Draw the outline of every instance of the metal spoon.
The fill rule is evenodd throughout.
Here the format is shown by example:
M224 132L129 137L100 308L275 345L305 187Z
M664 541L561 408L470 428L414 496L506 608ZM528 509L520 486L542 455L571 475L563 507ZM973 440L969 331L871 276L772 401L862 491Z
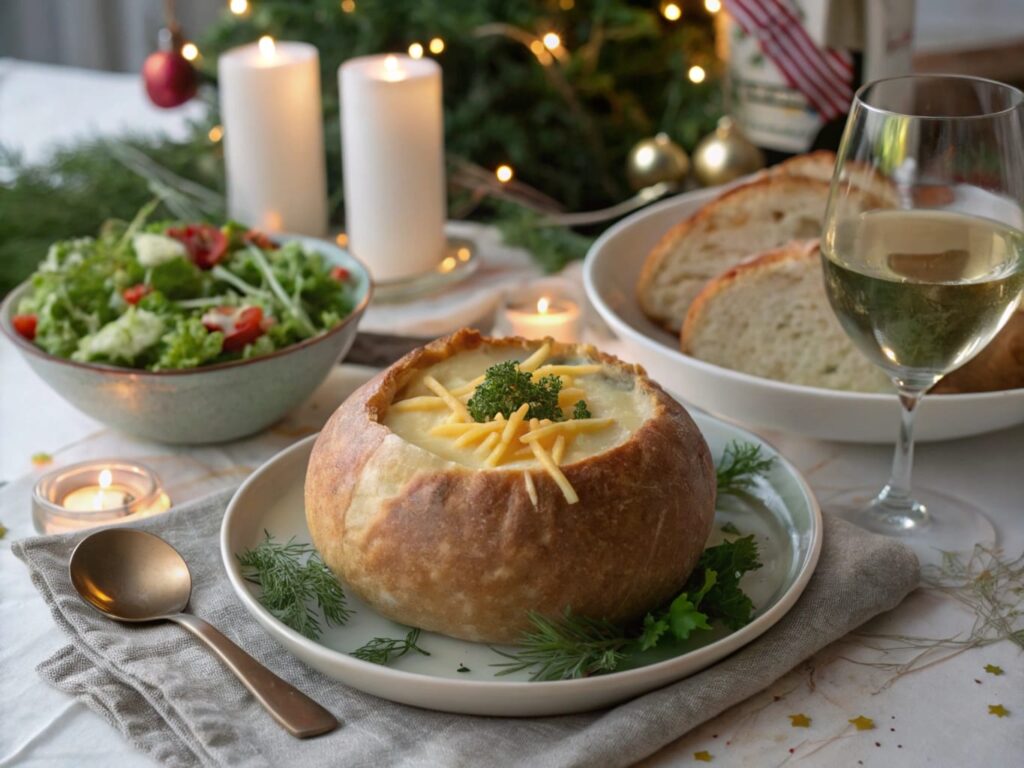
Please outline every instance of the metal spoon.
M187 629L206 644L228 667L254 696L287 731L298 738L306 738L329 732L338 727L338 721L330 712L264 667L210 624L184 611L191 594L191 576L185 560L170 544L155 535L128 528L113 528L100 531L84 538L73 551L69 563L71 581L82 599L108 617L123 622L173 621Z

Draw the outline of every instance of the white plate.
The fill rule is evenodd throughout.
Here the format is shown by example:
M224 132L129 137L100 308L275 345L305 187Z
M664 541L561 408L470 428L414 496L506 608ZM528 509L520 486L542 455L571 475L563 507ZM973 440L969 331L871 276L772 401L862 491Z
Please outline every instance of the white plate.
M589 300L627 348L632 361L642 364L653 378L698 407L742 423L830 440L894 443L899 421L899 408L895 395L854 393L789 384L741 373L694 359L679 352L678 338L651 322L642 312L635 297L635 286L646 255L665 232L721 192L711 188L680 195L632 215L606 231L590 248L584 266L584 283ZM918 441L950 439L988 432L1024 423L1024 389L986 393L926 396L920 407L915 432Z
M738 631L717 630L683 648L646 659L647 665L607 675L559 682L529 682L526 673L495 678L493 664L506 661L487 645L457 640L433 633L422 632L419 644L432 655L408 654L387 667L358 660L347 654L375 636L403 637L407 629L375 614L372 609L349 595L355 614L344 627L331 628L317 641L309 640L278 621L256 600L257 589L242 578L236 556L259 543L265 529L278 539L309 541L303 506L303 481L314 437L290 447L263 465L239 488L226 511L221 534L222 558L232 586L246 608L271 636L301 660L330 677L377 696L420 707L474 715L541 716L591 710L631 698L697 672L750 642L778 621L794 605L814 570L821 546L821 515L807 483L789 463L779 456L769 476L757 485L757 500L723 499L717 514L712 543L722 538L717 526L731 520L742 532L756 534L764 567L746 576L742 585L757 606L754 621ZM751 434L705 415L694 415L716 457L731 440L763 442ZM457 673L460 664L472 671ZM765 452L777 455L768 445Z

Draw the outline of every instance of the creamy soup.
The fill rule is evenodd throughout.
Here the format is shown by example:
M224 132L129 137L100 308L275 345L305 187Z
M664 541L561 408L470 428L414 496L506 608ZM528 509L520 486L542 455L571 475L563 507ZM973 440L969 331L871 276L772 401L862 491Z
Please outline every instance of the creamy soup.
M573 435L559 464L566 465L605 451L626 441L650 415L653 400L637 388L634 377L603 364L598 372L571 376L571 389L580 391L594 420L613 419L614 423L598 430ZM448 421L453 410L434 401L428 410L406 410L389 408L383 423L399 436L445 459L473 468L485 468L488 452L479 450L481 441L458 446L452 436L431 434L432 429ZM521 350L483 347L456 355L419 372L395 398L395 403L411 398L436 398L435 393L423 382L426 376L431 376L449 390L456 391L479 377L492 365L511 359L522 361L526 356ZM515 457L511 450L498 469L536 467L537 461L533 456ZM595 361L579 358L552 357L544 361L544 365L592 365ZM572 405L567 402L562 406L567 416L571 416ZM469 399L470 392L457 396L463 404ZM523 444L516 441L515 451L523 450Z

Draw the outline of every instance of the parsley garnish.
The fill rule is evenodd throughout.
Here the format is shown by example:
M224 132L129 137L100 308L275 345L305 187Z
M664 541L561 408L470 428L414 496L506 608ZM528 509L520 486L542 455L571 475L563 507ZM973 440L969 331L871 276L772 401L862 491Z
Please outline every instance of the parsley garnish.
M752 535L706 549L682 591L666 606L647 615L641 624L621 626L576 615L567 610L563 616L553 619L530 613L532 629L524 633L514 653L498 652L511 660L495 665L504 668L496 675L503 675L530 669L532 680L562 680L615 671L631 656L655 647L667 640L686 641L694 631L710 631L712 621L718 620L734 630L749 622L754 606L738 584L743 574L761 567Z
M404 639L376 637L349 654L354 657L369 662L383 665L394 659L400 658L411 651L415 651L426 656L432 655L417 645L421 629L416 628L409 631Z
M572 416L573 419L588 419L592 417L592 415L587 406L586 402L583 400L579 400L575 405Z
M467 404L468 411L476 422L491 421L499 412L507 418L525 403L530 405L526 417L558 421L565 418L558 404L558 396L562 386L561 378L548 374L535 382L531 373L521 371L517 361L510 360L492 366L485 371L485 380L477 388Z
M291 539L286 543L275 542L269 533L265 531L265 539L256 547L238 556L244 578L261 587L262 591L258 599L275 617L293 629L314 640L322 634L322 629L314 603L319 609L327 626L344 624L353 613L348 607L342 587L310 544L303 544Z

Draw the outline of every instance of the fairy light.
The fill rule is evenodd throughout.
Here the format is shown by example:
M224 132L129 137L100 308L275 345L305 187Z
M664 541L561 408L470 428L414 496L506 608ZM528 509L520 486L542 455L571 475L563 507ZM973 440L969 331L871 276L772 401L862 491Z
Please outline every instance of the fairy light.
M183 45L181 49L181 54L187 61L193 61L199 57L199 49L194 43L188 42Z
M230 0L229 5L229 9L231 13L237 16L245 15L249 9L249 5L248 0Z
M712 14L716 14L722 9L721 0L704 0L704 6L707 12Z
M215 143L219 142L223 138L224 130L221 125L215 125L211 127L208 133L208 137L211 142Z
M265 35L258 39L258 48L260 53L264 58L269 59L274 57L276 50L276 45L272 37Z
M706 78L706 72L700 65L694 65L689 68L688 73L688 77L690 81L696 84L702 83Z
M575 5L575 0L560 0L559 7L563 10L567 11L573 9Z
M342 0L341 5L340 3L341 9L344 13L353 13L356 9L356 5L355 0Z
M445 48L445 44L442 38L436 37L429 41L429 49L431 53L437 55L443 52Z
M682 9L677 3L673 2L662 3L661 12L665 19L672 22L677 21L682 17Z
M408 53L411 58L416 59L421 59L424 54L424 50L423 45L417 42L413 42L408 48Z
M513 178L514 174L512 167L506 164L501 164L495 171L496 178L503 184L508 183Z
M561 45L561 40L559 35L554 32L549 32L543 35L542 40L543 46L550 51L556 51Z

